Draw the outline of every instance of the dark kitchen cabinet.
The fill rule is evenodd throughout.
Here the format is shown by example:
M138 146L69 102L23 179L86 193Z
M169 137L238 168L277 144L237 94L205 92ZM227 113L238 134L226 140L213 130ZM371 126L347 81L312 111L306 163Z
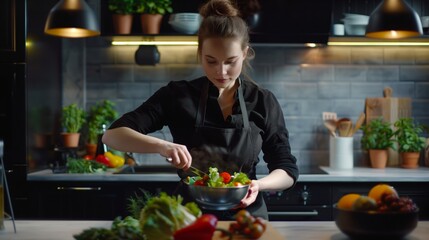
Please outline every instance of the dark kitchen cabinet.
M21 199L25 199L26 188L22 186L25 184L27 171L26 166L26 88L26 53L25 49L26 33L26 0L2 0L0 3L0 137L4 142L4 163L9 186L16 215L18 215L25 209L25 205ZM6 212L10 212L8 204L6 204Z
M0 62L4 62L8 63L13 62L25 62L25 52L26 30L26 0L2 0L0 3Z
M157 194L161 192L172 194L176 188L177 182L113 182L107 181L103 182L75 181L77 182L46 181L41 182L30 182L29 204L31 205L29 212L26 217L37 219L56 219L79 220L112 220L118 216L124 217L130 214L127 208L128 198L138 195L142 195L142 190L146 191L151 194Z

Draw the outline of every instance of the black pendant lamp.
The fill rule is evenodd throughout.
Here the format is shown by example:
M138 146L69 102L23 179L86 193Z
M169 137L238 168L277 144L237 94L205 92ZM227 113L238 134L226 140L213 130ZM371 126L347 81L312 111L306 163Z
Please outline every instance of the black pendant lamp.
M403 0L385 0L377 6L370 16L368 24L366 28L366 37L388 39L397 39L402 38L415 37L423 34L421 21L419 15Z
M94 36L100 35L99 26L95 15L92 10L84 0L60 0L51 10L47 18L45 26L45 33L51 35L60 37L73 38L93 37Z

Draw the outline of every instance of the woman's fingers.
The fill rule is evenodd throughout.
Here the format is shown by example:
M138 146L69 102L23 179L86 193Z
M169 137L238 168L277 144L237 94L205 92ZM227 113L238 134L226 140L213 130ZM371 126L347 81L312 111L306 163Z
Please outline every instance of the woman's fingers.
M190 167L192 162L192 158L189 152L186 147L187 146L177 144L173 144L169 146L168 145L168 150L166 152L167 157L167 161L171 162L171 164L177 168L186 170Z
M256 199L259 192L259 186L256 180L252 180L251 185L250 183L249 189L247 194L243 199L241 202L240 207L242 207L244 208L252 204Z

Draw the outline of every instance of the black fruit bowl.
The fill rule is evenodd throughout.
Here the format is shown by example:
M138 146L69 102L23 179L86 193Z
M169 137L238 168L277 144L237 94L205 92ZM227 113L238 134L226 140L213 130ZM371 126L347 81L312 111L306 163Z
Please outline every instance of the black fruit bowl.
M385 213L361 211L345 210L334 207L335 211L335 222L338 228L346 235L353 239L401 239L403 238L415 229L418 223L418 211L408 212L389 212Z

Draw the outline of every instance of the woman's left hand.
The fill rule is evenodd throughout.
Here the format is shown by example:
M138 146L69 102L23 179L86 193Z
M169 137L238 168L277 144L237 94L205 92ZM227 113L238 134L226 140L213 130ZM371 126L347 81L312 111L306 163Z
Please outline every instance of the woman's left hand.
M259 191L259 185L257 180L252 180L249 187L247 195L242 199L239 208L243 208L247 207L253 203L256 199L258 195Z

